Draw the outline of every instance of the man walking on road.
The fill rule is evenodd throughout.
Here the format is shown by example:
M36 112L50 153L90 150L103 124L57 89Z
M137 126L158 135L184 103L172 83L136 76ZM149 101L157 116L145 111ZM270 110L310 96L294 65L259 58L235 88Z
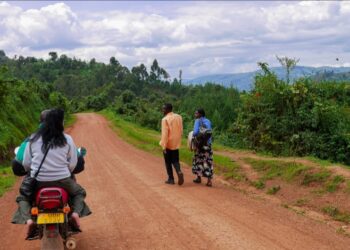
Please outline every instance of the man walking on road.
M173 165L175 169L178 176L178 184L181 185L184 183L184 177L182 172L181 172L179 160L179 149L181 145L181 141L183 130L182 117L179 115L172 112L172 104L168 103L163 106L163 110L164 116L161 123L161 140L159 144L162 148L165 161L166 168L168 176L168 180L164 182L167 184L175 184L174 179L173 173L172 166Z

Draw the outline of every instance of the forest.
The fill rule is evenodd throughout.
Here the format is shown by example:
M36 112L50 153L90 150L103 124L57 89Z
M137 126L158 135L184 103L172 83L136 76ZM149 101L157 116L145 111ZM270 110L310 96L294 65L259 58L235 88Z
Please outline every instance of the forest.
M192 130L195 109L203 107L214 126L214 142L237 148L254 150L279 155L293 155L302 156L309 155L350 165L350 82L341 82L312 77L290 81L280 79L271 71L267 63L258 63L262 70L256 74L253 89L241 92L234 88L211 83L203 85L184 85L181 78L182 72L176 77L171 77L155 58L150 68L142 64L129 68L122 65L115 57L111 57L108 63L102 63L95 60L85 61L51 52L48 59L18 56L9 58L4 51L0 51L0 104L2 108L0 112L0 159L7 159L10 149L37 127L37 121L40 110L50 107L62 107L69 113L110 109L124 119L155 130L160 130L161 108L163 103L170 102L174 105L174 111L182 115L184 119L185 134Z

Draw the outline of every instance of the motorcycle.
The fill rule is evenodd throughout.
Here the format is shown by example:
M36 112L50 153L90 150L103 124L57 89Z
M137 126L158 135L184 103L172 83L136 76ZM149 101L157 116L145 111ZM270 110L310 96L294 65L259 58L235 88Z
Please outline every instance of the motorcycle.
M76 239L71 236L79 232L73 230L69 220L71 211L68 201L69 201L68 193L64 189L57 187L46 187L40 189L36 194L34 205L31 210L32 216L37 225L38 235L41 240L41 249L63 249L64 245L68 249L75 249L77 244Z
M75 249L77 245L77 241L72 236L82 231L75 228L70 222L71 209L69 205L69 195L65 189L58 187L45 187L36 191L31 212L32 218L36 225L37 234L36 234L41 241L41 250L51 250L65 249ZM86 156L86 149L83 147L78 148L78 155L82 157ZM19 148L18 146L15 150L15 154L17 155ZM84 170L80 168L79 172Z

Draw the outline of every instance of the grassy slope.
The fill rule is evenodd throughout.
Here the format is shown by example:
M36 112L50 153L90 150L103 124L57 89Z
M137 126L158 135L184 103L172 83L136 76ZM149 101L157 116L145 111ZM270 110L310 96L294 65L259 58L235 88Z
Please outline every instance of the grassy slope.
M16 180L16 177L13 175L11 167L7 166L8 164L4 165L0 165L0 197L10 188L13 186Z
M26 104L16 97L14 98L9 98L4 105L3 109L0 110L0 198L5 192L5 191L12 187L16 180L16 178L13 174L8 160L14 156L13 149L33 131L37 128L38 124L37 119L44 104L39 100L33 100Z

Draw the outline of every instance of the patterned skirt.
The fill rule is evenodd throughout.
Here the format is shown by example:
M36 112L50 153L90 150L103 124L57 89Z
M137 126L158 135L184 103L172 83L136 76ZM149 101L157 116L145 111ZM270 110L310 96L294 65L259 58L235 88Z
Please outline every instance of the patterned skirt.
M211 146L204 146L200 149L195 151L195 154L193 158L192 165L192 170L193 174L204 177L211 178L213 177L213 152L211 148Z

